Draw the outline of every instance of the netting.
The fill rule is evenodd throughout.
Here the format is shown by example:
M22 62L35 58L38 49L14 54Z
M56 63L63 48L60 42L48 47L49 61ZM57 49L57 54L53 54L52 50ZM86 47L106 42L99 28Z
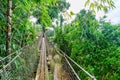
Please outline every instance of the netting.
M53 57L55 54L59 54L59 55L61 58L61 62L63 70L64 71L66 75L65 75L67 78L67 80L80 80L80 79L77 74L72 67L70 63L69 65L69 62L65 56L61 54L60 50L59 52L57 48L55 48L55 47L52 43L48 43L49 42L47 38L47 42L49 47L49 48L53 49L52 54ZM49 52L51 52L50 49Z
M33 79L40 80L53 80L57 76L58 78L58 76L62 78L61 80L80 80L79 76L78 75L74 69L73 67L74 65L79 68L77 69L80 70L81 70L91 78L91 79L96 80L95 77L90 74L80 66L73 60L63 52L51 43L49 41L45 34L43 39L43 35L41 35L37 40L21 49L0 60L0 80L35 80ZM59 69L60 70L64 71L60 74L57 74L55 77L55 72L59 73ZM35 76L39 75L38 76L38 77ZM64 75L61 74L63 73Z
M67 63L65 58L62 59L64 71L65 69L66 71L67 72L70 79L71 80L80 80L80 79L76 77L76 76L71 68L68 63Z
M66 58L67 64L73 64L71 66L71 70L73 67L73 70L72 70L77 79L78 80L80 80L80 78L78 77L80 77L85 80L96 80L95 76L92 75L88 72L82 67L78 64L72 59L63 52L64 51L59 50L60 52L64 54L65 58ZM83 77L80 76L83 74L87 75ZM76 71L82 72L80 73L76 73ZM75 67L75 71L74 69ZM78 75L79 74L79 76Z
M66 70L66 71L68 74L70 80L80 80L80 76L79 78L78 73L76 73L76 72L73 67L73 66L77 68L78 71L81 71L80 75L82 73L86 74L85 78L86 76L87 78L87 80L96 80L96 78L92 75L79 65L72 59L68 56L61 50L55 46L53 44L53 46L57 53L59 53L62 57L62 62L64 70ZM72 65L71 66L71 64L72 64Z
M41 36L40 35L39 39L30 44L26 46L22 49L19 50L14 53L13 53L7 57L1 60L0 63L1 63L0 65L2 65L1 68L3 69L0 69L0 80L32 80L34 79L36 74L35 74L37 67L39 59L40 54L39 53L38 48L41 40Z

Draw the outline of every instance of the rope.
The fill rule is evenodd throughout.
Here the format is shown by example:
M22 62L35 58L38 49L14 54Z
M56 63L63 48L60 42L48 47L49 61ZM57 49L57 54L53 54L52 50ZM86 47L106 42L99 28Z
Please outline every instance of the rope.
M19 51L23 50L24 49L28 46L29 46L29 44L20 49L12 53L5 57L0 60L0 62L4 61L5 59L15 54Z
M62 50L53 45L53 46L60 55L65 57L66 56L70 61L72 61L77 67L80 68L82 71L85 72L89 77L92 78L93 80L96 80L95 76L93 76L67 55ZM58 51L60 51L59 53ZM62 55L61 53L63 53ZM60 52L62 52L60 53ZM58 51L57 51L58 50Z
M69 62L65 55L61 54L53 45L53 47L60 56L64 57L64 58L69 66L71 68L72 72L69 70L67 71L70 73L72 73L73 72L78 80L81 80L77 74L74 69ZM70 75L72 79L70 80L73 80L74 76L72 75ZM66 68L68 69L70 68ZM66 64L66 63L65 62L65 64Z
M72 66L69 62L67 58L64 56L65 59L70 67L77 78L79 80L81 80L77 74Z
M16 51L11 54L10 54L7 56L1 59L0 62L4 61L5 59L13 55L19 51L20 51L24 48L22 48Z
M24 49L31 44L35 43L34 42L33 40L33 42L29 44L18 50L12 53L5 57L0 60L0 62L4 61L5 59L11 56L20 51ZM41 40L42 35L40 35L38 40Z
M83 68L72 59L61 50L60 49L56 47L57 49L58 50L63 53L62 56L63 54L70 60L78 67L84 72L91 78L94 80L96 80L95 76L93 76Z
M12 59L9 63L4 66L3 65L3 69L5 69L18 58L22 53L21 51L17 56ZM4 70L0 70L1 74L3 71Z
M46 37L46 43L49 47L48 48L50 48L50 45L58 54L64 58L63 60L64 60L63 63L62 63L64 66L63 67L68 72L68 75L70 80L80 80L77 74L75 71L73 71L73 68L71 68L72 66L70 67L69 63L68 64L66 60L67 58L65 59L65 56L64 56L60 54L59 51L55 49L54 46L50 44L48 37L46 37L46 34L45 37ZM74 73L72 74L72 73ZM76 75L75 74L76 73ZM75 73L74 72L75 72ZM77 77L76 77L77 76Z
M57 52L62 56L69 59L69 60L72 61L78 68L81 69L83 72L85 72L91 79L96 80L96 78L95 78L96 77L91 75L89 72L86 71L84 68L82 68L79 64L75 62L73 59L72 59L67 55L60 49L53 45L53 48L56 49ZM70 64L68 60L66 60L68 62L68 64ZM47 41L49 41L47 37ZM61 53L58 52L59 50ZM73 67L69 65L70 67ZM62 55L61 53L63 53ZM46 35L45 35L46 38ZM74 72L74 70L73 71ZM76 74L76 72L75 73ZM57 50L58 50L58 51ZM77 77L77 76L76 77Z
M9 57L15 54L19 51L21 51L21 52L18 53L20 54L18 54L8 63L4 66L3 64L3 69L2 69L0 69L0 73L4 72L3 71L4 68L5 69L12 63L22 54L22 51L20 50L23 50L30 45L29 43L28 45L27 45L20 49L9 55L0 60L0 62L4 63L3 62L4 60ZM40 35L38 40L41 40L41 36L43 35ZM34 40L31 44L33 44L35 42Z
M77 77L75 79L77 78L77 80L81 80L70 63L69 63L68 59L66 58L67 57L59 52L55 47L54 45L52 46L60 56L64 57L66 63L66 61L70 68L72 70L72 72L70 72L70 70L68 70L69 71L69 73L72 73L73 71L74 75ZM48 37L46 37L46 34L45 36L48 43L49 41ZM74 77L73 75L71 77L72 79L73 80ZM67 69L69 69L67 68Z

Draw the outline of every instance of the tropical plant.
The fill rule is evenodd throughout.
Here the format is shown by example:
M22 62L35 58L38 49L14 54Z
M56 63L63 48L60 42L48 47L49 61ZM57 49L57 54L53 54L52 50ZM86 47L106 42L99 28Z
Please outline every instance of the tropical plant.
M64 26L64 30L62 30L59 26L58 30L56 30L55 38L54 40L57 44L59 48L63 50L68 55L73 59L79 64L87 70L92 74L95 75L98 80L107 80L111 79L112 80L116 80L120 79L120 78L118 75L120 74L119 69L120 65L119 64L119 58L120 54L119 49L120 51L120 46L118 45L119 41L119 28L118 25L111 25L111 24L106 22L103 20L102 19L99 23L95 18L95 15L90 11L81 10L79 14L78 13L74 21L70 24ZM75 67L74 67L81 78L88 80L89 79L85 74L80 71ZM117 29L118 31L116 31Z

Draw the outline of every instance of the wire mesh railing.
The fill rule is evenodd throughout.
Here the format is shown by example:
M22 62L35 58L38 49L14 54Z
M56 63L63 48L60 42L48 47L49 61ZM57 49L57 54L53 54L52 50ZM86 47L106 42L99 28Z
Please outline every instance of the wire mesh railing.
M68 59L63 54L61 54L61 52L57 48L55 48L55 46L52 43L49 42L49 39L46 37L46 42L48 44L49 47L48 48L52 48L53 50L52 54L54 56L55 54L59 54L60 57L61 57L61 64L62 64L62 67L64 71L66 72L66 75L65 75L68 79L67 80L80 80L79 76L77 74L70 63L69 62ZM49 49L48 49L49 50ZM50 52L50 51L49 52Z
M32 41L34 42L17 51L9 55L1 60L0 61L1 68L0 71L0 80L33 80L35 78L35 74L37 67L40 54L39 55L38 49L41 39L41 35L38 40Z
M86 78L88 75L89 79L94 80L96 80L95 76L92 75L83 68L72 59L68 56L61 50L58 48L53 44L52 43L52 47L57 51L55 52L60 53L58 54L62 56L62 61L64 70L65 70L70 74L68 74L70 78L70 80L81 80L79 76L78 77L78 72L77 74L73 67L73 63L74 65L79 71L82 71L87 75ZM72 65L71 66L71 64L72 64Z
M62 60L64 71L65 69L67 73L68 71L68 75L70 79L71 80L80 80L79 76L77 74L71 65L65 57L62 59Z
M96 80L96 78L89 73L79 65L72 59L68 56L62 51L58 48L53 45L54 44L49 43L49 41L45 34L44 36L45 38L46 39L42 42L43 33L41 36L40 35L37 41L36 41L15 52L0 60L0 66L1 64L0 69L1 67L0 72L0 80L34 80L36 76L37 67L39 62L38 63L39 59L41 61L42 57L41 59L42 55L40 58L40 53L42 53L41 50L42 50L40 44L44 42L44 50L47 50L42 54L45 56L45 60L44 60L45 62L48 56L48 54L54 56L59 53L59 55L61 55L62 68L68 73L64 76L66 76L70 79L68 80L80 80L79 76L78 75L71 64L73 64L89 76L92 80ZM45 63L46 67L48 65L46 61ZM47 68L44 69L48 70L48 66ZM53 71L52 73L54 74ZM43 76L45 76L44 74ZM41 69L41 66L40 67Z
M83 71L88 77L89 75L89 79L94 80L96 80L95 76L92 75L83 68L72 59L68 56L61 50L59 48L55 47L58 52L59 50L59 52L63 57L64 55L64 59L65 58L67 63L65 64L69 64L69 68L71 65L72 72L73 72L76 79L75 80L80 80L80 79L76 72L72 66L71 64L75 64L73 65L76 66L78 69L79 70ZM71 79L73 80L75 79Z

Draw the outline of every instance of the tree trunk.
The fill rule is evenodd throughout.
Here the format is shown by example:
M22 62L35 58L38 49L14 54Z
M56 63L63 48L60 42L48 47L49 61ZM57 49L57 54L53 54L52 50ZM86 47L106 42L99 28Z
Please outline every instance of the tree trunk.
M11 26L12 22L12 0L8 0L8 5L7 18L7 35L6 48L6 55L9 55L11 52L11 32L12 24Z

